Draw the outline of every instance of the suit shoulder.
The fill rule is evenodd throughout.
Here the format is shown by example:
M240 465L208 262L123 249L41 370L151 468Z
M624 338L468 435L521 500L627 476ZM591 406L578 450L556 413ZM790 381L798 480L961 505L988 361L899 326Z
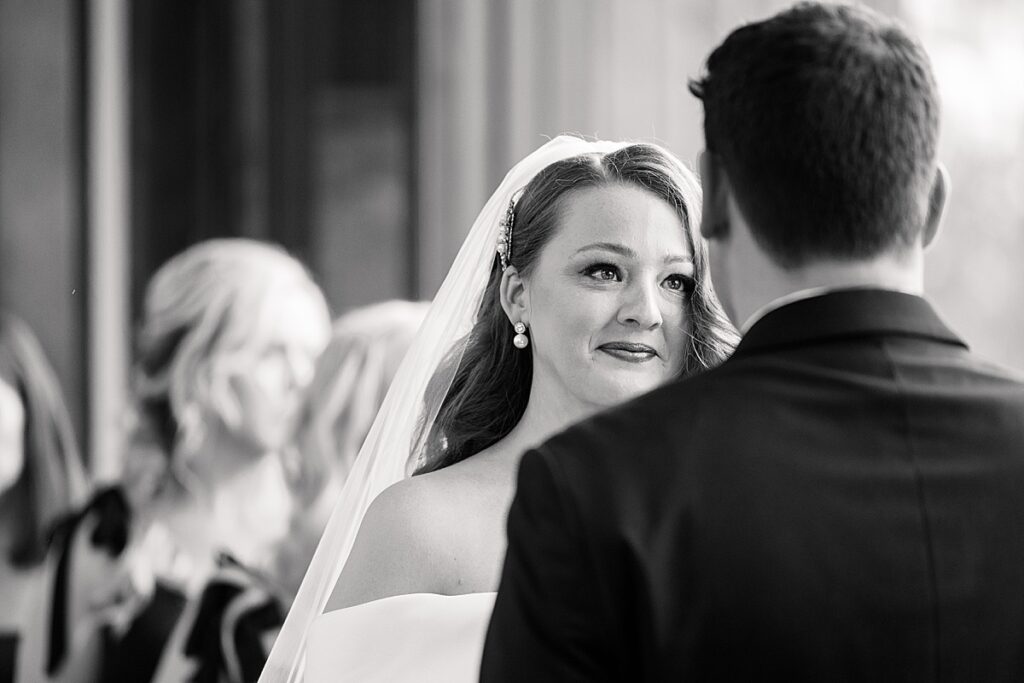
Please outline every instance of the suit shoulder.
M1024 373L1016 369L1007 367L995 362L972 354L971 357L974 363L976 371L989 377L996 382L1014 384L1021 388L1024 388Z
M593 466L595 458L619 459L618 454L643 455L655 452L667 442L677 446L698 426L703 411L724 388L710 376L716 371L710 371L701 375L672 382L620 405L601 412L571 427L549 440L540 450L568 463L578 459L586 461L586 466Z
M573 504L590 510L597 515L613 514L616 507L649 506L645 501L661 498L667 487L691 471L702 452L701 444L708 441L714 421L707 416L723 412L714 397L719 392L732 390L729 383L719 382L709 373L671 383L622 405L600 413L555 436L537 449L536 457L542 460L562 493L573 500Z

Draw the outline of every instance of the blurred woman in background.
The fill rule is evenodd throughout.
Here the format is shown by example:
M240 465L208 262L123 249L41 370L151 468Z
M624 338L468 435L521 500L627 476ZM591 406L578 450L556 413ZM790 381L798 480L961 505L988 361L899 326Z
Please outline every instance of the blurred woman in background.
M82 503L87 490L86 479L70 418L56 377L33 333L24 322L10 315L0 315L0 606L0 680L40 680L24 673L32 656L26 656L26 646L41 648L41 643L25 643L33 615L50 602L47 587L41 579L41 570L51 529L54 523ZM23 673L16 675L17 666Z
M85 511L85 518L96 517L95 527L115 530L99 540L68 533L63 544L75 567L94 567L96 576L74 578L79 592L121 607L107 624L100 681L250 681L265 660L264 638L272 636L283 615L280 589L266 573L273 560L273 549L289 531L293 498L287 484L280 452L293 438L305 391L331 328L325 299L303 265L276 246L244 239L218 239L197 244L165 263L148 283L137 339L137 358L133 386L133 423L123 466L123 481L102 506ZM104 564L103 557L117 558L117 572Z
M382 403L396 372L425 316L430 303L393 300L356 309L336 319L329 344L317 361L313 379L308 389L295 447L290 450L289 469L299 505L288 540L279 548L276 574L292 595L297 590L348 473Z

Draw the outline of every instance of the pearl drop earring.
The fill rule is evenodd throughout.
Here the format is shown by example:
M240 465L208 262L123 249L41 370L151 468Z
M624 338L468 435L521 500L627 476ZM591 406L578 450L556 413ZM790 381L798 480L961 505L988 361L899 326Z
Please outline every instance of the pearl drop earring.
M516 333L513 339L513 345L519 349L525 349L529 344L529 339L525 333L527 328L525 324L521 322L516 322L514 325L514 329Z

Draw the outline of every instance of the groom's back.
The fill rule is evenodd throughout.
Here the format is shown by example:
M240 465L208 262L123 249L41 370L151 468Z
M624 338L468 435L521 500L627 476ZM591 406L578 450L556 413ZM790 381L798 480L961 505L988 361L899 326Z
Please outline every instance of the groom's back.
M623 648L608 665L650 680L714 680L774 676L792 680L1023 680L1024 668L1024 385L977 361L939 324L923 300L887 292L848 292L788 306L761 322L729 363L702 378L668 387L579 427L557 442L561 469L595 553L596 599L609 601L607 614L629 615L606 625ZM852 308L863 322L874 308L889 309L890 318L910 317L906 329L888 329L884 320L841 333L824 323L793 331L793 322L837 312Z
M708 56L706 74L691 86L704 105L702 234L710 239L716 289L734 320L747 328L734 355L715 370L661 389L572 429L522 458L517 496L508 516L508 552L483 659L483 680L534 680L555 673L560 680L1024 681L1024 383L975 359L916 292L923 289L924 249L936 235L945 195L946 178L936 161L939 121L938 91L924 47L898 24L863 7L805 2L763 21L739 27ZM691 298L691 325L707 323Z

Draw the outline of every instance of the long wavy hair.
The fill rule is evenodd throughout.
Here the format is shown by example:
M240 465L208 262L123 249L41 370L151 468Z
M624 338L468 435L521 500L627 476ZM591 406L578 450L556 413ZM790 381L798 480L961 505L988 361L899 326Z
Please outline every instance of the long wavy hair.
M8 562L17 567L31 566L42 560L53 525L83 502L87 492L87 480L76 437L58 380L37 339L26 323L9 314L0 315L0 378L16 391L24 407L24 464L20 477L4 495L17 511L19 523L14 526L15 537L8 551Z
M591 153L555 162L536 175L523 190L514 207L511 263L525 279L529 277L543 248L557 231L564 201L569 194L584 188L623 184L639 187L667 202L678 215L693 254L696 286L685 302L690 329L681 376L694 375L723 361L731 352L739 338L714 293L709 275L707 246L699 233L702 190L693 174L670 153L654 144L634 144L606 154ZM522 417L529 399L533 368L532 355L512 347L514 332L500 304L501 263L495 258L474 326L465 339L453 349L426 391L427 403L444 395L434 423L420 426L417 443L421 458L416 474L439 470L487 448L506 436ZM454 377L449 385L441 378ZM454 375L448 370L457 363Z

